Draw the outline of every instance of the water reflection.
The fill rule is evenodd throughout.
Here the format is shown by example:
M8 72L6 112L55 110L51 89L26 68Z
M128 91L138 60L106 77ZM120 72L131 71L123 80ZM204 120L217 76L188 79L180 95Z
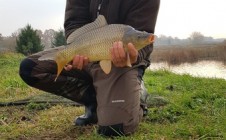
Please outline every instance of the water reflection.
M187 74L198 77L218 78L222 78L226 80L226 66L219 62L211 61L201 61L193 64L187 63L186 63L176 66L170 66L166 63L152 63L152 65L148 68L151 70L155 70L164 69L169 70L175 73L180 74Z

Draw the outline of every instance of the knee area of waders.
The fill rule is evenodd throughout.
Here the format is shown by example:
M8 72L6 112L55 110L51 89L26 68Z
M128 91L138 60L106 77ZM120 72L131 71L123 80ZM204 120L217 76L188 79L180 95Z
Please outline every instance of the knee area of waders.
M25 82L29 85L31 86L35 84L36 82L37 84L38 79L34 77L32 77L32 73L31 75L33 69L36 65L36 63L31 60L27 58L26 58L21 62L19 72L20 77L23 79L24 83Z

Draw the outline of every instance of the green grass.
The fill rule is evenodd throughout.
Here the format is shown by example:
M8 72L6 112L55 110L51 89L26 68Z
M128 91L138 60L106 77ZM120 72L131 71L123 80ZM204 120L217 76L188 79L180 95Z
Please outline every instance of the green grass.
M31 88L23 82L20 78L18 74L19 72L19 63L24 57L24 56L19 54L13 53L0 53L0 100L1 102L6 101L11 101L25 98L26 97L38 93L38 91Z
M141 123L137 132L131 136L114 138L120 140L136 140L159 139L171 140L178 139L226 139L226 81L222 79L194 78L188 75L177 75L167 71L157 71L155 72L147 71L144 78L145 84L150 94L157 94L162 96L169 100L169 104L165 106L149 108L149 114ZM50 105L37 105L32 103L26 106L8 107L0 107L0 139L77 139L82 140L93 139L100 140L105 139L96 133L97 126L79 127L73 126L73 121L76 116L80 115L84 112L84 108L64 105L48 106ZM18 73L19 62L24 58L24 56L11 53L0 54L0 102L11 101L26 98L30 96L43 94L38 90L29 87L19 78Z

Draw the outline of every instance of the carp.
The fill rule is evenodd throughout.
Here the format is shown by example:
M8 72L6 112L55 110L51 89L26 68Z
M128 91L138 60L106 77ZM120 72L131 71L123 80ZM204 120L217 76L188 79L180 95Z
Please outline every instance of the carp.
M154 42L154 34L143 31L139 31L128 25L120 24L108 24L104 16L100 14L95 21L85 25L71 33L67 40L68 40L69 44L65 45L65 48L54 53L51 53L41 56L38 60L42 61L47 60L54 60L57 65L57 75L55 80L57 79L66 64L67 64L72 60L75 55L80 55L84 56L88 58L90 62L99 61L100 67L106 74L110 73L112 64L111 60L110 49L113 45L114 42L118 41L122 41L124 46L127 46L128 43L132 43L138 51L139 50L148 45ZM127 52L127 48L125 47L124 48L127 54L127 66L131 67L129 56Z

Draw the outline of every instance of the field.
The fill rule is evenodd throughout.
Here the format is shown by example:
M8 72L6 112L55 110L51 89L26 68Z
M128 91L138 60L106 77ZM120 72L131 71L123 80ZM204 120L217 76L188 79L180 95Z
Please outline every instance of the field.
M194 78L188 75L177 75L167 71L158 71L154 72L150 71L146 71L144 79L147 88L150 94L160 95L167 99L170 102L165 106L149 108L149 114L141 123L138 130L135 134L125 137L125 136L114 138L120 140L138 140L159 139L163 140L186 139L226 139L226 81L222 79ZM75 127L72 122L76 116L83 114L84 110L82 107L77 107L63 104L51 105L47 103L42 104L28 103L30 104L19 106L10 106L0 107L0 139L68 139L93 140L101 140L106 138L99 136L96 132L97 126L79 127ZM0 102L5 102L14 101L34 96L45 94L41 91L29 87L19 78L18 73L19 62L25 57L15 53L0 54Z

